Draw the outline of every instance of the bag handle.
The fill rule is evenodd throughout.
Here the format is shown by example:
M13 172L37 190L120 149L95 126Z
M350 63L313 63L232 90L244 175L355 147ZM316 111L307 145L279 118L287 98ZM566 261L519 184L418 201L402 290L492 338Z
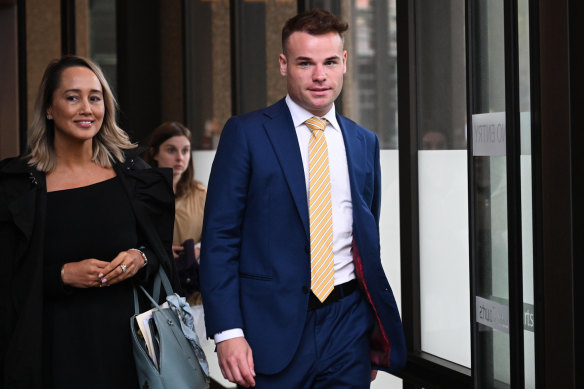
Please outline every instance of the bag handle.
M174 293L168 277L167 276L162 266L159 264L159 269L154 281L153 288L153 292L152 297L153 295L154 300L158 301L160 296L160 286L163 285L166 295L170 295Z
M142 285L138 286L150 301L153 307L160 308L158 302L160 295L160 290L161 284L164 288L165 292L167 296L173 294L173 290L169 280L162 266L159 266L158 272L154 278L153 287L153 292L152 296L146 291ZM135 313L136 315L140 313L140 310L138 296L135 284L133 288L134 301Z

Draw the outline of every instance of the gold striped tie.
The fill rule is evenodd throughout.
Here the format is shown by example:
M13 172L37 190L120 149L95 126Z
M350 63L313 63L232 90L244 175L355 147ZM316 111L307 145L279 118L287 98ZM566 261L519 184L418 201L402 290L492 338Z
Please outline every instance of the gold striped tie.
M333 240L331 194L327 145L324 132L327 120L313 117L305 122L311 133L309 144L309 212L311 259L311 290L322 303L334 289L334 276L332 244Z

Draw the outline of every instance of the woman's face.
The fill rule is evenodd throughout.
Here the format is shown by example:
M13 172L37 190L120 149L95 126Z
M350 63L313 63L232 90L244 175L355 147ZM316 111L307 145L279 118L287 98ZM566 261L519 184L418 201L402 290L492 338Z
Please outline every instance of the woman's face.
M180 176L187 169L191 155L190 141L187 137L182 135L180 136L174 136L168 139L160 145L158 152L154 157L159 167L164 168L172 168L174 176Z
M102 87L97 77L88 67L68 67L62 72L59 87L54 91L51 105L47 111L48 118L54 121L56 142L67 140L82 141L91 140L99 131L102 125L105 112Z

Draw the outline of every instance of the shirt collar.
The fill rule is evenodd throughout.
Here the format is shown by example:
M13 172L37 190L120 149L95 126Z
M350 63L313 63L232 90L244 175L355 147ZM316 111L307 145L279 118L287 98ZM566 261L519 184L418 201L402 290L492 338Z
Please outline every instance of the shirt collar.
M305 121L316 115L314 115L299 105L291 99L290 95L287 95L285 100L291 114L295 129L304 124ZM321 118L325 118L329 123L332 128L337 131L340 131L340 127L336 118L335 106L333 102L332 108Z

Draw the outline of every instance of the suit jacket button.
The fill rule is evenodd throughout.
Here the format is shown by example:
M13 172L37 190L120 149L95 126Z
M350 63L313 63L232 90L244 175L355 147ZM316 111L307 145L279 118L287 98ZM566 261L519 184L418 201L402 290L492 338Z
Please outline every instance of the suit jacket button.
M307 290L309 289L305 286L302 287L302 292L305 294L307 294L309 290Z

